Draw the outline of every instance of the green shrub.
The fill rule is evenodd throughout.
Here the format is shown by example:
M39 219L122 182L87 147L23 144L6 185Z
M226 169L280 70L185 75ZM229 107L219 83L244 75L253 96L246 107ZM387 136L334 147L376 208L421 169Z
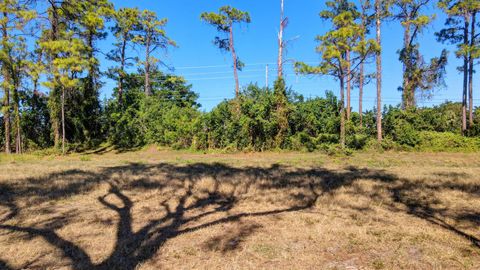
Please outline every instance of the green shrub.
M152 95L148 96L144 95L144 89L141 78L136 74L128 75L125 81L122 103L115 99L110 100L107 104L105 112L107 121L109 127L108 132L109 141L114 145L121 148L129 148L142 146L146 144L156 144L160 146L170 146L176 149L188 148L192 146L194 138L200 127L197 123L201 115L196 102L197 96L183 78L158 72L151 75L155 78L152 88Z
M180 149L191 148L196 150L219 149L225 152L250 151L262 151L276 149L288 149L300 151L311 151L320 150L330 154L347 154L339 146L340 117L338 100L332 92L326 92L325 97L306 99L285 88L281 81L277 82L275 89L262 88L252 83L243 89L237 99L225 100L208 112L201 112L196 101L197 97L182 78L160 74L155 75L162 79L154 84L152 96L145 96L143 92L142 79L132 75L126 79L122 105L115 99L109 100L105 109L105 120L109 141L117 147L129 148L152 144ZM461 115L461 104L448 102L435 107L404 110L399 106L385 107L383 111L383 125L384 139L380 145L376 139L376 111L365 112L360 127L360 115L356 112L352 113L352 119L346 123L346 141L347 149L358 150L365 149L380 150L424 150L463 149L474 152L478 147L478 139L460 137ZM473 137L480 134L480 117L476 111L475 125L469 129L468 135ZM36 142L28 142L35 148Z
M317 145L324 144L338 144L339 142L339 135L335 134L330 134L322 133L317 136L316 140L315 140Z
M368 135L362 134L355 134L347 137L346 140L347 147L352 149L359 150L364 149L366 146L368 142L370 137Z
M31 153L33 154L33 155L41 157L50 156L60 155L61 154L61 150L54 147L49 147L51 148L46 148L41 150L37 150Z
M308 135L308 134L304 132L300 132L295 135L291 137L291 148L292 150L303 151L313 152L316 148L315 139Z
M401 121L397 122L394 129L393 136L394 140L400 144L401 145L413 147L420 143L419 132L415 129L413 125L412 125L406 121Z
M420 142L419 149L429 151L480 151L480 138L473 138L461 136L461 135L448 132L439 133L439 132L424 131L420 133Z
M381 148L384 150L394 150L398 148L398 144L390 137L386 136L388 137L383 138L383 139L381 143ZM378 146L378 142L375 138L375 142Z

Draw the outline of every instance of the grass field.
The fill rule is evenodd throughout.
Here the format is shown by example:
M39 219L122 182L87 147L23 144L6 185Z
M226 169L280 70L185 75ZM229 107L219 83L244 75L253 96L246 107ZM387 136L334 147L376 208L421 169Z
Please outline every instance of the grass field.
M159 151L152 148L136 152L87 154L62 157L2 157L0 164L0 269L351 269L480 269L480 154L440 153L357 153L350 157L333 157L320 154L290 153L238 154L200 154L184 152Z

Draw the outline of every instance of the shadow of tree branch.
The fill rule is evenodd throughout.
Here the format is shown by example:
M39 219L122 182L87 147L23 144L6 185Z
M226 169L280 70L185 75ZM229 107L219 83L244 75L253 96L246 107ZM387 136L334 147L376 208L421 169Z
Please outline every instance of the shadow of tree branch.
M309 169L292 168L275 164L270 167L252 167L237 168L218 163L210 164L200 163L185 165L177 165L161 163L152 165L136 164L106 168L98 172L74 170L51 174L44 177L23 179L0 185L0 205L8 209L10 213L0 220L0 231L19 232L46 240L52 247L59 250L71 263L72 268L77 270L90 269L107 269L134 270L139 265L153 257L168 240L212 226L239 221L244 218L276 215L283 213L302 211L314 207L319 198L340 188L350 186L360 178L380 183L390 191L393 208L397 211L402 211L401 206L408 208L406 213L428 221L467 239L479 248L479 239L460 230L437 217L448 214L432 207L428 201L414 196L415 191L426 186L379 170L351 167L342 170L334 171L321 168ZM15 202L31 197L31 202L53 201L58 199L86 193L105 183L109 185L108 193L96 199L105 208L116 213L118 220L116 227L116 240L113 250L105 260L95 264L87 252L73 242L63 238L55 232L56 228L45 226L41 228L8 224L22 211ZM170 186L181 192L175 196L164 194L160 205L166 214L148 222L135 232L132 227L133 220L132 209L135 204L125 191L166 190ZM300 194L289 194L295 204L273 210L251 212L229 213L242 200L252 187L265 191L278 191L301 190ZM456 188L468 193L476 192L478 187L455 185L448 183L427 187L432 190L447 188ZM202 179L212 179L213 183L207 193L198 191L198 186ZM220 190L220 185L227 183L234 187L228 194ZM0 261L0 269L12 269L6 262ZM172 207L167 202L174 198L177 206ZM249 233L239 232L237 237L246 237ZM131 175L142 176L134 180L128 180ZM462 218L478 219L478 214ZM215 217L222 212L225 217ZM158 180L158 175L162 175L162 180ZM207 216L210 220L202 222ZM113 179L113 175L121 176Z

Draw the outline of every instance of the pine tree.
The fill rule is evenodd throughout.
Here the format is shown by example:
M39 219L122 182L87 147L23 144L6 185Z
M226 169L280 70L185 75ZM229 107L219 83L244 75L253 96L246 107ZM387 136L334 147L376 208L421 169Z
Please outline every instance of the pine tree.
M35 48L30 52L29 52L24 64L25 68L26 79L30 81L29 85L31 91L26 91L22 107L26 107L23 112L25 136L35 143L37 146L46 147L51 145L50 134L50 128L49 113L47 105L47 96L40 91L40 77L45 73L46 69L44 62L42 49L36 44ZM29 147L28 142L27 143L26 147Z
M108 35L105 31L105 26L106 20L110 19L114 13L113 5L107 0L87 0L83 1L71 1L62 8L67 13L66 17L71 22L71 30L82 39L86 47L86 57L88 61L87 77L81 79L82 85L81 90L80 115L76 116L80 119L82 135L88 142L92 142L95 138L99 136L100 128L100 103L99 99L100 79L99 61L96 54L99 50L97 47L97 41L103 39Z
M379 50L377 50L376 55L376 86L377 90L376 97L377 98L376 111L377 140L380 144L383 138L382 125L382 39L381 32L382 23L384 19L389 17L390 15L389 11L392 3L395 0L375 0L374 6L375 14L375 20L376 40Z
M320 43L316 50L321 54L322 61L319 66L310 66L301 62L295 63L296 71L303 74L315 74L330 75L338 79L340 88L340 145L345 149L345 92L345 83L351 79L351 72L355 70L361 62L365 61L365 55L378 49L377 44L372 40L367 40L360 43L361 35L364 30L361 25L355 22L355 15L352 9L352 3L345 0L327 1L329 9L321 13L321 18L328 18L332 23L333 29L322 36L318 36L316 40ZM357 56L347 60L347 52L355 53Z
M234 29L233 27L235 23L250 23L251 19L249 13L237 9L229 6L224 6L220 8L218 13L212 12L206 12L201 14L201 19L215 27L220 34L228 36L229 37L224 37L217 36L214 41L214 44L222 51L231 52L233 64L234 77L235 81L235 93L238 98L240 90L239 87L238 70L241 71L244 65L239 59L236 53L234 42Z
M476 21L476 17L480 7L480 1L474 0L474 7L472 8L471 21L472 19L470 31L469 64L469 95L469 127L472 128L474 124L474 114L473 93L473 82L474 64L474 60L480 56L480 50L479 45L477 41L476 26L477 22Z
M366 42L366 36L369 32L374 16L372 10L372 5L370 0L360 0L360 7L361 11L359 16L361 21L360 23L362 30L360 40L362 43ZM366 83L365 66L365 61L361 61L359 68L358 77L359 101L358 99L359 105L358 111L359 115L359 124L361 128L363 125L363 97L364 87ZM368 55L362 56L366 59L370 56Z
M111 70L118 81L118 100L119 104L122 104L123 94L123 87L126 74L125 68L130 65L130 61L134 58L127 56L127 50L131 44L133 47L134 32L139 29L139 23L138 18L140 13L137 8L122 8L116 12L114 16L115 24L111 29L116 39L114 46L115 48L109 53L108 58L120 64L119 65Z
M32 52L30 52L29 56L25 64L26 66L26 72L28 77L31 81L33 87L32 91L34 95L39 95L40 77L44 72L45 74L46 67L44 63L43 54L43 53L41 49L37 44L35 48Z
M445 71L445 67L447 63L447 51L443 50L440 57L432 59L428 65L425 61L419 50L420 45L417 40L419 35L434 19L434 15L428 16L421 13L423 8L427 7L431 0L399 0L395 2L396 10L395 19L399 20L404 30L404 46L399 52L400 60L403 64L403 84L401 88L402 92L402 97L403 107L406 109L416 106L416 95L419 90L423 96L433 89L433 88L442 84Z
M145 75L145 95L152 95L150 74L157 69L158 64L164 64L160 59L155 57L154 54L158 49L162 49L166 50L169 46L176 46L176 43L167 36L164 29L168 19L159 19L154 11L145 10L140 13L139 22L140 27L137 35L134 39L134 41L144 47L145 51L145 58L143 62Z
M13 109L15 127L14 131L15 135L15 146L17 154L21 152L21 133L19 93L19 89L21 82L21 70L25 58L26 42L23 36L27 34L25 29L27 24L36 17L36 11L29 9L28 1L10 0L5 0L0 3L0 24L1 40L0 61L2 74L3 78L2 87L4 94L3 110L5 127L5 153L11 153L11 114ZM11 102L10 96L12 96L13 105Z
M10 97L11 89L14 85L12 80L11 71L11 62L10 53L12 44L9 40L8 14L6 10L6 2L2 6L2 15L3 15L1 28L2 32L2 48L0 57L2 70L2 74L3 78L2 87L4 92L4 96L3 105L2 109L4 117L5 139L5 151L8 155L11 151L11 125L10 127L11 121L10 117L11 113Z
M53 62L57 57L55 51L51 52L44 52L44 59L46 63L45 71L49 80L54 82L54 88L50 89L48 103L50 114L50 118L53 136L54 145L57 149L60 146L61 142L61 89L59 89L59 81L58 74L54 70ZM48 3L47 10L49 26L45 28L38 42L50 42L54 43L61 39L61 33L66 31L65 23L62 23L64 15L61 6L64 2L51 0L47 0ZM42 45L40 48L43 51Z
M54 55L56 56L52 61L51 66L53 74L54 80L44 82L44 85L52 90L61 89L61 96L60 100L61 105L62 147L62 153L65 154L66 133L65 128L65 106L66 94L71 91L78 89L80 80L78 79L77 75L89 68L89 59L85 57L88 48L81 39L73 37L73 32L63 33L63 38L55 41L45 41L40 43L40 45L44 51L50 55Z
M354 4L348 1L343 0L345 1L327 2L326 1L326 5L332 10L325 10L320 13L320 17L326 20L333 20L336 15L344 12L349 12L353 18L352 17L352 22L358 19L360 15L357 10ZM351 110L351 84L353 78L351 68L351 64L346 65L346 72L347 76L346 81L346 118L348 122L350 120ZM351 61L351 53L350 48L346 48L346 60L349 64Z
M467 100L469 95L469 71L472 70L470 77L473 77L473 67L472 60L476 55L477 48L474 44L474 34L472 30L472 37L469 35L470 31L470 23L480 7L480 1L474 0L440 0L438 5L448 16L445 25L446 27L436 34L438 41L451 44L457 45L456 57L463 58L463 66L460 68L463 73L462 108L462 133L465 134L467 130ZM473 123L473 89L470 95L471 101L470 118ZM474 31L474 25L472 29ZM473 85L470 88L472 89Z
M23 151L22 132L22 127L20 111L20 89L24 80L27 75L28 53L26 41L23 37L19 37L14 48L12 56L12 76L14 84L13 91L12 102L13 100L14 127L15 147L15 152L20 155Z

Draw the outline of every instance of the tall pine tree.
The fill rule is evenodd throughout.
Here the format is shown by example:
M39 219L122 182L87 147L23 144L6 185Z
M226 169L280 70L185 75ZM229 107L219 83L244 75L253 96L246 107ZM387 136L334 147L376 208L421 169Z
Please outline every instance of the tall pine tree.
M216 27L217 31L223 35L215 37L214 43L220 50L230 52L232 57L235 83L235 92L237 98L240 92L239 86L238 71L239 69L241 71L244 65L239 59L236 52L234 44L234 24L239 23L251 23L251 18L248 12L245 12L230 6L224 6L220 8L218 13L212 12L206 12L201 14L201 19L215 27Z
M151 82L150 75L156 70L159 64L165 64L153 54L160 49L166 50L170 46L176 46L176 43L167 36L165 29L168 19L159 19L156 13L148 10L145 10L141 12L139 19L139 30L134 40L144 48L145 57L143 62L145 77L145 95L152 95Z
M128 55L128 49L134 45L133 40L135 36L135 32L139 29L140 25L138 20L140 12L137 8L123 8L115 12L114 19L114 25L111 29L116 40L114 44L114 48L108 55L109 59L115 61L119 65L116 67L111 69L111 73L118 83L118 89L117 96L119 104L122 104L124 87L124 82L126 75L126 67L131 65L130 61L135 59Z
M40 43L41 48L50 55L56 55L51 64L54 80L45 82L44 85L52 90L61 89L60 102L61 130L62 144L62 153L66 154L65 143L66 145L65 109L66 95L78 89L80 81L77 76L89 67L90 62L86 55L88 48L81 39L73 37L73 32L67 32L62 34L62 39L54 41L45 41Z
M443 83L443 79L447 62L447 54L446 49L442 51L440 57L433 58L428 65L419 51L420 44L417 40L422 31L431 23L435 16L422 15L422 10L427 7L432 2L429 0L399 0L395 2L396 10L394 17L399 20L404 30L403 47L399 52L400 60L403 64L403 83L400 89L402 92L402 99L403 107L406 109L416 106L416 96L419 94L424 95L429 95L429 91Z
M472 107L468 109L470 111L469 116L473 124L473 89L469 95L469 81L472 82L472 76L469 77L469 72L471 69L473 75L473 67L472 60L476 53L477 47L470 41L474 41L469 34L472 21L480 7L480 1L474 0L440 0L438 5L448 16L448 17L445 23L445 28L440 31L436 34L438 41L445 43L453 44L457 46L456 56L459 58L463 58L463 65L459 68L463 73L462 106L462 133L465 135L468 127L467 122L467 101L470 95ZM473 87L473 83L470 88L471 90Z
M64 5L62 10L66 11L66 17L70 23L71 30L81 39L86 46L85 54L88 61L88 65L86 77L81 79L81 89L79 106L78 111L82 114L77 116L81 125L82 139L91 144L95 138L99 138L100 128L100 111L99 92L101 84L100 79L101 76L99 66L99 61L96 54L100 51L97 46L98 41L105 38L107 34L105 25L107 20L114 16L114 9L112 4L107 0L87 0L83 1L69 1L69 3Z
M0 21L1 43L0 55L1 75L3 78L1 85L4 93L3 108L5 135L5 153L11 153L11 114L13 111L14 117L15 128L14 128L16 152L20 154L22 145L21 138L20 108L19 94L19 90L21 82L22 70L26 56L26 41L24 37L26 33L26 26L30 21L36 17L36 12L30 9L28 1L16 0L5 0L0 3Z
M331 21L333 29L329 31L322 36L318 36L316 40L320 43L316 50L321 56L321 63L317 66L311 66L298 61L295 65L297 72L304 74L314 74L329 75L334 77L339 81L340 99L340 143L342 148L345 148L345 120L346 116L345 111L345 85L347 81L351 79L351 74L365 59L366 52L371 52L379 49L375 41L371 40L360 42L361 37L364 30L362 26L355 22L355 15L351 8L353 4L345 0L327 1L328 10L321 13L321 17L325 19L327 18ZM348 52L353 53L359 56L351 58L347 58Z

